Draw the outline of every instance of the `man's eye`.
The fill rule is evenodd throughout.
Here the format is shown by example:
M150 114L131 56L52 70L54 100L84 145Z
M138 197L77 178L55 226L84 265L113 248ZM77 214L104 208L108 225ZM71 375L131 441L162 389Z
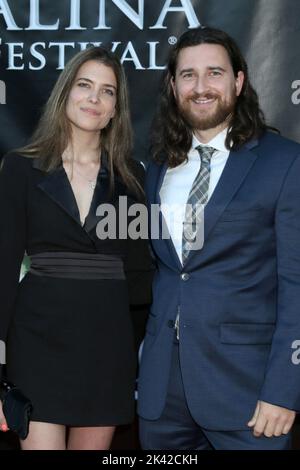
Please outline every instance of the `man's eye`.
M221 74L221 72L219 71L211 71L210 74L212 76L220 76Z
M193 77L193 74L191 73L185 73L183 76L184 79L189 79Z

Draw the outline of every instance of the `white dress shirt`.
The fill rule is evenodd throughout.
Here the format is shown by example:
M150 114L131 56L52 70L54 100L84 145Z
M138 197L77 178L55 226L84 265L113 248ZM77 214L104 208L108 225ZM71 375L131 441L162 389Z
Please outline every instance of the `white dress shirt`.
M226 128L214 137L210 142L203 144L193 135L192 146L188 154L188 161L181 164L175 168L171 168L167 169L160 192L161 206L161 210L165 220L173 243L179 259L182 264L182 242L183 224L185 217L185 211L189 193L195 178L200 168L200 158L199 153L195 148L200 145L211 146L217 150L213 155L211 159L210 169L210 177L208 193L208 200L210 199L222 173L229 155L229 151L225 146L225 141L228 129Z

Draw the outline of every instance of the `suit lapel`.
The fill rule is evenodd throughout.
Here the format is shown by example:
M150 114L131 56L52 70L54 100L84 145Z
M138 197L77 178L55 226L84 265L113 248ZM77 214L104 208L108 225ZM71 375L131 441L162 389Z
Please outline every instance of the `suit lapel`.
M58 167L57 169L47 174L39 184L38 182L38 187L72 218L88 235L96 225L100 218L96 216L97 207L102 203L108 202L109 194L109 174L108 169L107 156L104 151L101 160L101 167L98 174L96 185L88 214L85 221L84 225L81 224L79 211L73 191L63 166ZM33 168L40 169L39 161L36 158L33 162ZM118 184L116 181L116 187Z
M168 264L174 269L181 270L182 266L176 251L170 235L168 229L166 222L160 210L158 216L159 218L159 236L160 240L158 244L154 238L152 241L153 245L156 247L156 251L160 252L162 247L164 249L161 253L162 258L166 262L165 256L167 253L168 260ZM153 187L153 195L150 195L148 200L152 203L157 204L160 208L161 204L160 191L166 172L168 168L167 163L160 165L155 165L155 168L158 172L149 179L152 181ZM166 237L163 241L161 238L164 233ZM151 210L151 205L148 209Z
M86 218L83 228L88 233L92 231L99 221L99 216L96 216L97 209L100 204L111 202L109 199L109 175L107 163L107 157L104 153L101 163L101 167L97 177L97 181L90 207L89 212ZM117 185L116 178L115 179L115 185Z
M160 166L160 170L158 174L158 176L155 193L155 203L161 204L160 191L161 187L163 183L164 178L168 168L167 163L164 163L164 164Z
M81 226L79 213L76 201L71 187L67 176L63 166L61 166L52 172L47 174L39 184L38 182L38 187L49 197L72 218L75 222ZM33 164L34 168L39 168L38 162L36 159Z

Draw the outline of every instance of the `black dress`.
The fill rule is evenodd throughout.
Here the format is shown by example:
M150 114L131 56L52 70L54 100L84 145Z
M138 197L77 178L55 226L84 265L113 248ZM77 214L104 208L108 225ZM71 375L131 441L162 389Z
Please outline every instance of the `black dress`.
M127 196L128 206L136 202L116 176L114 194L109 193L109 177L105 158L103 158L89 213L82 227L76 201L65 171L62 166L53 172L46 174L39 169L38 161L13 154L5 157L0 174L0 254L1 258L0 311L0 339L7 341L7 374L10 380L17 384L33 403L32 420L75 426L94 426L127 424L133 419L136 363L132 325L129 310L129 299L134 304L135 290L131 278L143 288L143 296L138 292L138 302L145 304L150 302L151 262L146 241L125 239L98 239L96 232L97 224L101 218L95 215L99 204L108 202L114 205L117 216L119 196ZM19 274L24 251L31 257L41 253L59 253L95 255L103 254L121 260L125 273L125 278L99 279L48 276L29 272L19 284Z

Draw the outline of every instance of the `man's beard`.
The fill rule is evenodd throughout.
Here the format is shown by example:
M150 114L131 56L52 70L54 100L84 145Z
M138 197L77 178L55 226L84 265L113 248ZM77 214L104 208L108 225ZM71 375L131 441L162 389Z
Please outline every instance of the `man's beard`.
M182 103L177 104L183 118L192 129L204 131L210 129L215 128L226 122L229 122L230 118L234 111L237 98L233 90L229 100L225 101L217 94L210 92L201 95L195 93L186 98ZM213 98L217 99L217 106L215 111L208 110L201 113L191 111L190 100L205 99L211 99Z

